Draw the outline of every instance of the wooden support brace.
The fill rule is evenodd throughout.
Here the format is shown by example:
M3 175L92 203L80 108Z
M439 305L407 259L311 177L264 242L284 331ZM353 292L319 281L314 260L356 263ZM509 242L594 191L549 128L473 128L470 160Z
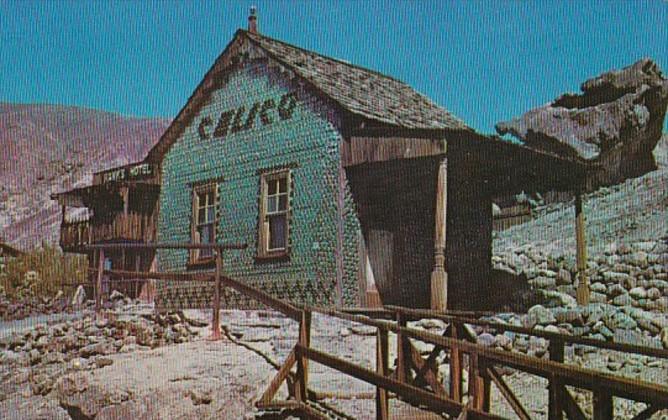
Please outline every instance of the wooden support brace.
M220 306L222 259L222 251L217 249L218 250L214 250L216 269L215 273L214 294L212 314L212 332L209 338L211 340L220 340L222 337L220 327Z
M530 420L531 418L529 414L509 387L496 368L490 365L487 370L490 377L506 400L509 404L520 420Z
M656 405L648 405L645 409L631 419L634 420L646 420L648 419L655 413L660 409L660 407Z
M294 348L289 354L277 373L272 380L269 386L260 399L258 404L267 404L271 403L271 402L283 383L289 375L291 368L295 365L296 361L296 356Z
M565 388L562 382L561 382L555 378L551 378L549 382L549 420L558 419L563 419L563 404ZM549 343L549 354L550 360L561 363L564 363L564 341L556 339L551 339Z
M388 335L387 331L380 329L377 330L376 351L376 371L378 375L384 376L388 375L389 364L388 353L389 349L388 342ZM389 407L387 390L378 386L376 388L376 418L379 420L385 420L389 419Z
M434 392L436 394L443 397L447 397L447 393L443 385L438 380L437 374L434 370L434 365L429 363L429 361L425 361L412 343L409 343L412 363L418 373L415 378L416 382L421 376L428 383Z
M455 345L450 348L450 397L457 402L462 402L462 355L458 346ZM460 325L454 322L451 326L451 338L458 339L461 333Z

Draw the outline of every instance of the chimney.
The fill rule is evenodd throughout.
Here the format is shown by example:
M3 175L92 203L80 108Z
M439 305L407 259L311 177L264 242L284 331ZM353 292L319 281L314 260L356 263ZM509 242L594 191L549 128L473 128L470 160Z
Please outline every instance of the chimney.
M248 18L248 31L251 33L257 34L258 33L257 28L257 10L255 6L252 6L250 10L250 14Z

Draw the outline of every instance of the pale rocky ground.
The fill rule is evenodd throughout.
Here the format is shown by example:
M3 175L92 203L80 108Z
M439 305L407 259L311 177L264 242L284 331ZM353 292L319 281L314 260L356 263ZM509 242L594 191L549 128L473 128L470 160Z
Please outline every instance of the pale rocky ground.
M101 340L100 352L87 346L62 351L40 348L36 332L64 330L64 336L73 335L78 322L82 323L89 334L111 328L107 325L97 328L87 312L82 320L70 320L43 327L25 324L12 329L22 337L30 333L29 340L17 340L5 330L0 330L0 418L27 419L193 418L252 418L256 412L252 404L262 393L275 373L275 369L269 361L281 363L297 341L298 329L297 323L272 312L260 311L222 311L221 318L227 337L217 342L208 341L209 327L189 325L181 320L189 319L196 325L201 325L210 319L211 311L185 311L185 317L174 316L170 327L184 325L192 332L177 338L158 332L158 324L140 316L151 313L151 307L127 305L115 309L116 321L137 322L145 328L137 331L130 328L124 344L116 343L114 337ZM312 346L373 370L375 365L375 332L373 328L315 314L313 319ZM621 357L605 352L591 352L584 348L566 348L567 362L617 374L662 383L668 376L668 361L659 361L644 357ZM309 387L314 390L360 396L373 395L374 387L311 362ZM506 379L530 412L538 418L546 418L547 395L546 382L530 375L510 372ZM325 400L325 402L353 418L374 418L375 403L372 398ZM615 399L617 418L623 419L641 411L643 405ZM514 418L513 413L493 386L493 411L505 417ZM392 400L391 409L418 418L430 418L428 413L413 409L401 401ZM424 320L411 325L440 335L443 331L444 324L434 320ZM393 365L396 352L396 337L390 334L390 364ZM442 365L440 372L446 385L448 380L447 365ZM417 343L419 351L426 353L431 347ZM285 399L286 391L284 386L276 398ZM23 351L27 345L40 353ZM542 344L532 341L533 352ZM575 396L579 400L589 398L584 394ZM480 341L485 342L486 336L480 335ZM57 336L51 343L60 342Z

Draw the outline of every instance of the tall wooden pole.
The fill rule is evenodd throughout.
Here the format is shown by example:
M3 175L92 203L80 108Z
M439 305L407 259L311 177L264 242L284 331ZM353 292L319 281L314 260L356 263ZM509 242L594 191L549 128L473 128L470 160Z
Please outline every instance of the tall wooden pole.
M96 282L95 293L95 310L97 315L101 314L102 294L102 283L104 267L105 257L104 249L100 249L98 253L98 269Z
M585 230L585 221L582 200L582 191L577 189L575 200L576 228L576 262L578 274L578 285L576 295L578 305L585 305L589 304L590 298L590 288L589 281L586 275L587 263L587 256Z
M431 309L443 311L447 309L447 285L448 281L445 266L446 233L447 217L447 161L444 159L439 166L436 196L435 233L434 246L435 250L434 259L434 267L431 276Z
M214 297L213 305L212 324L212 333L210 337L211 340L217 340L221 339L220 320L220 299L221 285L222 257L222 250L218 248L214 250L215 254L216 271L215 272Z

